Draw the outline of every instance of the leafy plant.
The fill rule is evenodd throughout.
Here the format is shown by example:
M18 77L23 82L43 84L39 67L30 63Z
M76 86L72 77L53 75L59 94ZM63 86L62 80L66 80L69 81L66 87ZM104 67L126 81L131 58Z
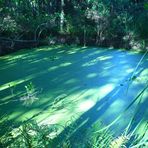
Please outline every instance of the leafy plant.
M37 96L36 96L38 92L35 88L32 82L28 83L30 84L25 85L25 87L26 91L24 96L19 99L22 101L23 101L23 105L28 106L30 105L37 100L38 100Z

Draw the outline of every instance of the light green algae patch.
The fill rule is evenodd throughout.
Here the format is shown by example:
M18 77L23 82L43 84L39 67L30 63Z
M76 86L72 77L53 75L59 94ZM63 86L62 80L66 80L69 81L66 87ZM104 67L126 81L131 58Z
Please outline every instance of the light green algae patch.
M64 124L70 120L74 121L79 120L79 116L85 116L85 120L81 122L79 126L82 124L92 123L101 119L106 126L113 121L130 103L134 99L147 83L148 75L148 57L146 56L141 63L136 72L136 77L128 87L129 80L137 64L143 55L143 53L128 52L124 50L120 50L97 48L87 48L63 46L53 46L51 47L44 47L31 50L25 50L12 54L0 58L0 112L1 116L7 114L11 120L17 123L22 123L20 122L34 119L43 124ZM136 108L136 104L134 104L126 115L126 121L122 118L120 121L120 126L118 127L118 131L122 130L127 124L134 113L134 109ZM143 124L145 124L147 110L146 106L148 105L146 98L148 97L148 92L147 90L143 96L144 98L141 102L140 108L142 112L139 116L141 118L145 118ZM27 92L26 88L30 82L33 84L34 90L32 93ZM140 116L143 112L144 116ZM28 102L30 98L31 102Z

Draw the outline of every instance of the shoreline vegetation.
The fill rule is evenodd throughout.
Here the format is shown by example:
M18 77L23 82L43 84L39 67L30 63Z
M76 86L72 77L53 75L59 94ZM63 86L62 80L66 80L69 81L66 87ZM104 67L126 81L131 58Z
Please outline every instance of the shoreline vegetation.
M43 45L47 46L59 44L68 45L75 44L73 45L88 46L107 47L131 49L136 49L145 50L148 46L148 21L147 1L145 0L138 1L138 0L117 1L117 0L110 1L106 0L104 1L100 0L94 1L90 0L82 1L78 1L58 0L51 2L45 0L41 1L36 1L32 2L28 0L26 1L11 0L6 2L2 0L0 2L0 55L4 55L18 50L26 48L38 47Z

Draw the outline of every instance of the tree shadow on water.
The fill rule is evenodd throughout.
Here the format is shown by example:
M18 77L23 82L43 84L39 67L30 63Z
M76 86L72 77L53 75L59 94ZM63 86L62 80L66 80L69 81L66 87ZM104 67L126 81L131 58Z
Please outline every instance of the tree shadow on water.
M75 146L74 145L78 139L80 140L85 138L85 131L89 128L99 119L105 114L107 110L111 105L114 102L118 99L120 98L120 96L126 88L127 84L123 86L117 86L116 88L103 98L102 98L90 109L84 113L73 123L65 128L54 140L54 142L53 142L56 148L57 142L58 144L62 142L64 142L67 137L69 141L70 140L71 145ZM71 133L71 129L72 127L73 131Z
M116 100L120 101L121 97L127 97L126 91L128 87L131 83L131 80L127 81L128 78L130 78L130 75L129 75L123 80L123 84L114 88L111 92L104 97L99 99L99 101L91 108L87 111L82 114L76 121L71 121L71 124L66 127L53 141L53 143L55 147L59 144L64 142L65 140L69 140L73 148L74 147L76 146L74 145L78 142L76 141L80 141L86 138L85 135L87 130L93 126L93 124L105 116L107 111ZM122 101L125 101L126 105L124 105L124 108L120 109L121 108L117 109L116 114L114 111L110 110L110 112L108 116L111 123L122 111L122 109L124 110L128 104L130 102L126 103L127 99L126 99ZM132 125L131 130L139 123L142 118L142 116L139 116L135 123ZM143 109L141 115L144 114L145 110L146 109ZM136 75L139 76L142 71L142 70ZM123 124L119 125L122 129ZM143 102L142 104L139 106L143 106ZM132 98L134 99L133 96ZM130 99L131 100L132 102L132 99ZM131 98L131 96L129 97Z

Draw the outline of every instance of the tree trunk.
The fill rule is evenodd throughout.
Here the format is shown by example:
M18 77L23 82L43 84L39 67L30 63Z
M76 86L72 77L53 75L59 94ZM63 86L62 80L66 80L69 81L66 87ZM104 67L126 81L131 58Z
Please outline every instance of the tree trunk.
M61 0L61 6L60 19L60 32L63 33L64 31L64 14L65 16L64 11L64 7L63 9L64 5L64 0Z
M83 46L86 47L86 26L84 24L84 28L83 41Z

